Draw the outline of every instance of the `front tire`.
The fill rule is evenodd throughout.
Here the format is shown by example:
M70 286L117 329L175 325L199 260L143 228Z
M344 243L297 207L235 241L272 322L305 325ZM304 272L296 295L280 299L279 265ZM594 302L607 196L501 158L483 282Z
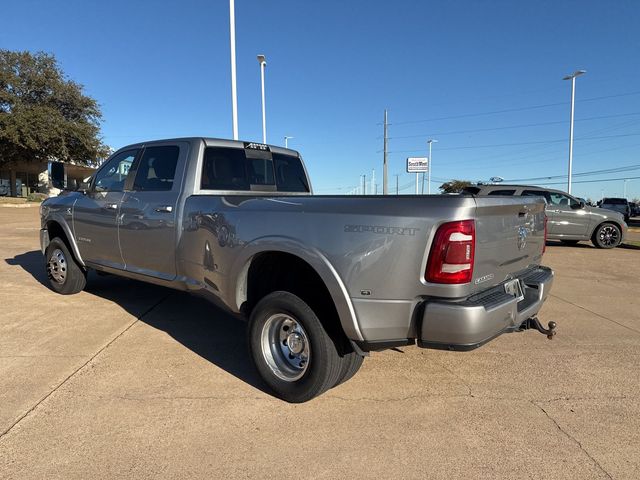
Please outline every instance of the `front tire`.
M51 288L58 293L65 295L75 294L83 290L86 284L86 274L69 251L64 241L58 237L54 237L50 242L45 252L46 266L47 274Z
M608 249L617 247L621 242L621 232L618 226L612 223L604 223L597 227L597 228L593 235L592 242L597 248Z
M288 402L295 403L306 402L323 393L335 385L339 379L343 363L334 342L327 333L316 314L302 299L288 292L276 291L261 299L251 313L248 330L250 351L255 366L263 380L279 397Z

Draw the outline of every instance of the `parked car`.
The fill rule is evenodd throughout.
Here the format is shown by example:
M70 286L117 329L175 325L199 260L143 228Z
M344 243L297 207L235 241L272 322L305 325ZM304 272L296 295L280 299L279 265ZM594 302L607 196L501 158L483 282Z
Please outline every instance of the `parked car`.
M629 202L630 209L631 211L630 216L632 217L639 216L640 214L640 204L633 202Z
M600 208L603 208L621 213L624 216L625 222L628 222L631 215L631 208L627 199L621 198L606 197L602 199L600 204Z
M499 196L536 196L543 197L547 204L546 212L548 219L548 238L559 240L567 244L575 244L580 241L589 240L598 248L613 248L621 244L626 234L627 226L625 218L618 212L588 206L582 201L562 191L527 185L497 185L478 185L465 188L464 193L476 195Z
M417 343L420 347L467 350L479 346L501 334L533 327L551 337L555 331L542 327L536 317L552 286L554 272L540 264L545 246L545 205L541 199L446 196L314 196L302 160L296 151L261 144L205 138L191 138L150 142L127 146L114 153L80 191L64 191L60 196L44 201L41 208L41 244L51 289L62 294L75 294L85 287L88 270L93 269L200 294L242 318L249 318L248 343L256 370L277 395L290 402L304 402L353 377L367 352ZM65 187L63 178L52 178L54 184Z

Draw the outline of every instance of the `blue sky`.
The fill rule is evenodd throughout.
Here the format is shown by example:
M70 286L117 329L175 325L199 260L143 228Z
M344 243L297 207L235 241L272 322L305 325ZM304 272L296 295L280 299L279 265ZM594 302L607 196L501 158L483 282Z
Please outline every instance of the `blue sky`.
M389 108L389 158L390 190L395 190L395 173L405 194L413 192L413 177L405 173L405 157L426 155L426 138L438 139L433 151L433 178L438 180L454 178L481 180L494 176L513 179L567 175L570 84L561 77L581 67L589 72L577 80L574 173L637 165L623 172L575 177L574 182L640 176L640 3L636 1L395 1L278 1L236 0L237 53L240 139L261 140L260 80L257 53L267 55L267 126L269 143L282 144L284 135L294 136L289 145L300 150L307 163L316 193L346 193L357 184L362 173L370 180L373 168L381 191L383 109ZM100 102L104 114L103 133L106 142L115 148L137 141L165 137L199 135L231 138L228 0L166 2L69 0L64 2L23 0L3 3L0 48L52 52L67 73ZM623 195L623 180L574 184L574 194L591 197ZM639 178L627 181L627 196L640 197ZM565 177L545 181L566 182Z

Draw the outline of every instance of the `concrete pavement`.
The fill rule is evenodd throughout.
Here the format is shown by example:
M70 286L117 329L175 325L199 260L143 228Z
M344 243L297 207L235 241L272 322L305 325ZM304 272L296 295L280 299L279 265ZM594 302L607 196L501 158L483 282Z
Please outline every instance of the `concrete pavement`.
M0 479L52 478L300 478L445 478L634 479L640 477L640 299L634 292L640 291L640 249L597 250L586 244L575 247L549 246L544 261L558 273L553 294L542 311L541 319L558 321L558 335L552 342L536 332L505 335L473 352L463 353L423 350L413 347L373 354L351 381L304 405L288 405L266 393L247 358L244 325L196 297L128 280L91 275L86 292L66 298L47 289L37 234L37 209L0 209L0 418Z

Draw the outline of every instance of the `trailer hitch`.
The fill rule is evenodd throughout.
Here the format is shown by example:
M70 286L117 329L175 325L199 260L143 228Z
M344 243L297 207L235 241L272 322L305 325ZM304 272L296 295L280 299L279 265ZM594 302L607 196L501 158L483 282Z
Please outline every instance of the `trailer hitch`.
M532 317L528 319L521 325L520 330L535 329L546 336L551 341L556 334L556 322L552 321L548 322L548 328L544 328L540 322L537 317Z

